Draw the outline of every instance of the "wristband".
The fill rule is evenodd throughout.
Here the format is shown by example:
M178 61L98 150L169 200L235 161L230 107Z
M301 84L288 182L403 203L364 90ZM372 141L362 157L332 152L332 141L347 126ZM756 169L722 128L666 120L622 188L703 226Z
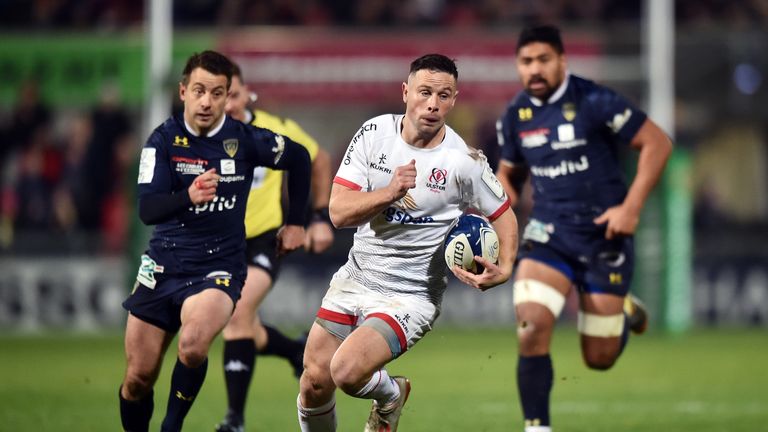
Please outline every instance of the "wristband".
M318 209L314 210L311 219L310 223L320 222L324 222L332 225L328 207Z

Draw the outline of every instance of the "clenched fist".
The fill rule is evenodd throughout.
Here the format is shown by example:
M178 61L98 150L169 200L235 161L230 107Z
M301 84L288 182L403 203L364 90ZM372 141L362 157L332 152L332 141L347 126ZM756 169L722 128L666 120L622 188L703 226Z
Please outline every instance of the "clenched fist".
M212 201L216 195L217 188L220 177L216 172L216 168L213 168L196 177L188 189L189 197L193 204L198 205Z

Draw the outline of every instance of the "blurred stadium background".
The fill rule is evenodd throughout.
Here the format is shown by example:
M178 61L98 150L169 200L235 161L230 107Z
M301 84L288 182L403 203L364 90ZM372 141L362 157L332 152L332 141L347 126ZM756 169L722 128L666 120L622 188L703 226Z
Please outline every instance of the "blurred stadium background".
M134 193L138 153L149 131L178 107L177 85L184 60L192 53L213 47L229 55L242 65L246 80L258 94L257 107L295 119L331 153L337 166L353 133L364 120L383 112L401 112L400 86L412 58L431 51L457 58L460 74L460 99L448 122L472 145L484 150L494 164L498 155L494 124L509 99L520 89L514 66L515 37L524 24L547 21L562 26L571 70L617 89L645 109L675 138L676 148L665 177L645 209L637 243L639 257L634 290L649 303L653 320L651 334L658 344L702 343L712 331L714 352L724 332L754 336L743 343L765 347L743 353L768 359L768 126L768 3L764 0L573 0L529 1L493 0L223 0L156 1L98 0L4 0L0 8L0 364L24 362L25 354L44 357L52 334L76 343L103 335L114 342L112 383L106 383L104 397L111 397L121 371L119 335L126 315L119 305L132 286L137 260L149 233L136 218ZM263 309L264 320L295 329L309 327L331 274L344 262L353 231L341 230L332 252L315 258L298 252L290 258ZM452 280L438 327L504 330L505 337L491 341L509 351L507 378L513 377L514 321L510 284L480 295ZM745 392L757 406L752 415L768 422L765 391L758 399ZM505 417L518 418L514 386L509 382ZM12 430L49 430L40 423L18 421ZM14 397L11 388L0 392L0 407ZM530 204L524 201L516 211L523 224ZM0 408L0 430L13 413ZM574 315L572 302L563 319L566 330ZM756 429L698 427L694 430L759 430L764 424ZM11 376L8 368L0 368L0 382ZM632 174L632 153L627 153L627 172ZM738 368L740 363L725 362L719 367Z

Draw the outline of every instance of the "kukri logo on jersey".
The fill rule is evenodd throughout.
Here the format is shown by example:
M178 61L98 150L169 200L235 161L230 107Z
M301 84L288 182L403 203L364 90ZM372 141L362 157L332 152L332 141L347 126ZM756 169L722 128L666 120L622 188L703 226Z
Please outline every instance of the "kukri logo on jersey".
M378 157L378 163L372 162L369 164L371 168L381 171L385 173L389 174L393 173L391 169L384 166L386 163L387 155L383 153Z

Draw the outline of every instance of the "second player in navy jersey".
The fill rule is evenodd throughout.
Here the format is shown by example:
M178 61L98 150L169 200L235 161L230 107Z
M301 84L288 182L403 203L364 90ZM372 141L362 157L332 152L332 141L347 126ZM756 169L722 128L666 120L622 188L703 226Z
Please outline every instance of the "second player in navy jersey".
M584 360L590 368L604 370L612 366L624 348L629 330L642 334L647 324L644 309L634 297L628 295L633 268L633 236L645 201L661 174L671 151L671 141L646 115L614 91L568 72L566 60L558 29L549 25L525 29L520 35L517 48L517 68L525 90L514 99L497 124L502 159L497 174L513 204L517 201L523 181L530 174L534 203L530 220L524 231L514 288L519 347L517 378L526 432L550 432L549 399L553 383L553 372L549 349L553 328L572 286L579 291L578 327ZM626 144L639 151L637 175L628 187L617 153Z
M172 117L154 131L142 150L138 178L139 216L147 225L156 225L147 252L143 255L134 290L123 305L129 312L125 332L126 372L119 392L122 427L128 431L147 431L153 409L153 387L159 373L164 354L175 334L179 332L178 357L172 375L166 414L161 427L161 431L180 431L185 417L204 381L210 344L230 318L246 275L244 214L254 167L261 165L290 171L288 186L290 203L285 225L278 234L278 246L283 253L303 246L305 213L309 190L310 161L307 151L301 146L268 130L247 126L223 115L233 67L226 57L212 50L188 58L178 95L184 103L184 114Z

